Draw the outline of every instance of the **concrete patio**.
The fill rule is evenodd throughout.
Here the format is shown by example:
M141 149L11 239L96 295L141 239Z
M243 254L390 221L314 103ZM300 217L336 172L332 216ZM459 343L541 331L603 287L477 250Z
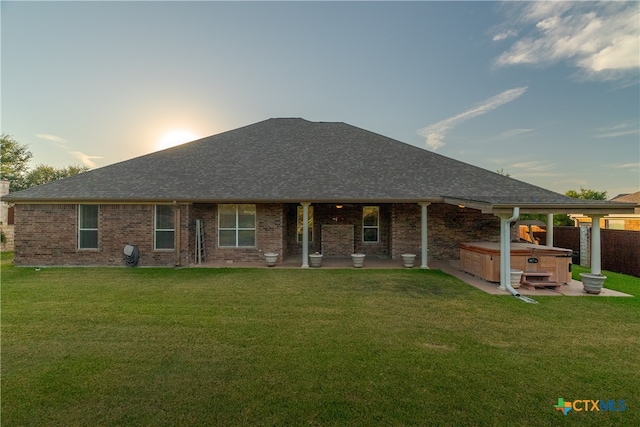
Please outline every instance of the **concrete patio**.
M459 267L459 260L429 260L429 269L437 269L451 275L476 288L492 295L511 295L508 291L498 289L498 283L491 283L461 271ZM580 281L572 280L571 284L566 284L557 289L529 289L521 286L517 291L521 294L527 296L561 296L626 297L632 297L632 295L605 288L598 295L588 294L583 291L583 287ZM362 268L366 270L373 269L403 269L402 260L395 260L379 257L367 257ZM321 269L353 269L352 259L340 257L336 258L327 257L322 260ZM192 267L225 268L255 268L256 264L252 263L225 261L211 261ZM282 262L276 264L272 269L291 268L301 268L301 256L289 256ZM416 265L415 269L419 269L419 259L416 259ZM265 263L258 267L268 268Z

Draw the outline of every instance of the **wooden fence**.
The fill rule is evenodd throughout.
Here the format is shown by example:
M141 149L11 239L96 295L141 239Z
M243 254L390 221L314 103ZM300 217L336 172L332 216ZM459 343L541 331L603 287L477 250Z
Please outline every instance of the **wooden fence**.
M640 232L627 230L601 229L601 265L602 269L640 277ZM554 227L554 246L571 249L574 251L573 264L580 264L580 227ZM539 238L541 244L545 244L546 240L546 232L536 232L535 237Z

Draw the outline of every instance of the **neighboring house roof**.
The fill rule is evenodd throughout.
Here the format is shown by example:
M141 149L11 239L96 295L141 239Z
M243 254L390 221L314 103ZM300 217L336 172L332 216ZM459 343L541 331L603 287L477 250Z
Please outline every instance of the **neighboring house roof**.
M637 191L639 192L628 194L623 194L619 195L612 199L612 201L625 202L629 202L633 203L640 204L640 191Z
M598 208L625 207L616 203L578 200L505 176L440 155L345 123L313 122L298 118L282 118L268 120L90 171L75 176L11 194L2 199L13 202L243 202L393 202L438 201L477 203L482 207L535 206L571 207Z
M635 211L635 215L640 215L640 191L637 192L629 194L623 194L619 195L612 199L612 201L618 202L635 203L636 205Z

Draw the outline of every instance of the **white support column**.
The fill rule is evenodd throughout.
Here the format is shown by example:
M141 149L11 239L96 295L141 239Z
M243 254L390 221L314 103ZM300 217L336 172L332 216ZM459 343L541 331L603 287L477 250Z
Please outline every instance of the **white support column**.
M600 227L600 221L601 215L591 215L592 220L591 235L591 274L601 275L601 250Z
M308 228L309 210L310 202L302 202L301 204L303 207L303 219L302 242L302 263L301 268L309 268L309 253Z
M427 207L431 204L428 202L420 202L419 204L421 207L421 269L428 269L428 240L427 217Z
M546 246L551 247L555 246L554 245L553 243L554 239L554 214L548 214L547 217L546 238Z

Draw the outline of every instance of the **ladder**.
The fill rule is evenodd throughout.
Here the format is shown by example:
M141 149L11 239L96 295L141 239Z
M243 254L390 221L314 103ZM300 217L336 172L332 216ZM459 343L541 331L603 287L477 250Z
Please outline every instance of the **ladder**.
M205 261L205 244L203 223L203 219L196 219L196 240L195 259L197 264L200 264Z

